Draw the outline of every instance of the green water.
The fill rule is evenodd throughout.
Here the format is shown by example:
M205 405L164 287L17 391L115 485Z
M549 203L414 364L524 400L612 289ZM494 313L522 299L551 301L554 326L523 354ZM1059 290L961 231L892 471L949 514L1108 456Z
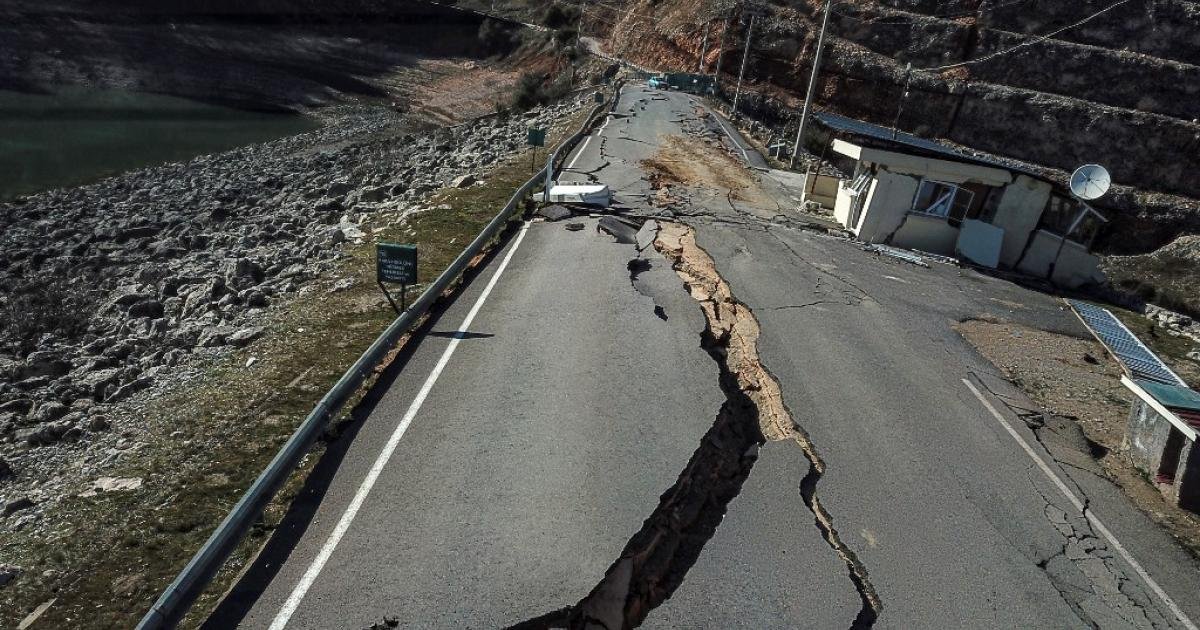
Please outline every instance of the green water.
M77 185L136 168L180 160L309 131L319 125L314 119L297 115L248 112L168 96L104 90L72 89L49 95L0 91L0 200L65 186Z

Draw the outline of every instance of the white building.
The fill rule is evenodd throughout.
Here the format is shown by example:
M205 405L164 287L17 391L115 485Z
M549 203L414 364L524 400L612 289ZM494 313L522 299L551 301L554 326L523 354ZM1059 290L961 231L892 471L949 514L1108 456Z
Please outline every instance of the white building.
M835 219L863 241L962 258L985 267L1016 270L1032 276L1049 279L1062 286L1074 287L1103 280L1098 259L1089 249L1105 220L1099 213L1070 196L1068 190L1032 172L991 159L966 155L938 143L838 115L815 114L816 123L828 134L829 147L852 176L839 182L834 207Z

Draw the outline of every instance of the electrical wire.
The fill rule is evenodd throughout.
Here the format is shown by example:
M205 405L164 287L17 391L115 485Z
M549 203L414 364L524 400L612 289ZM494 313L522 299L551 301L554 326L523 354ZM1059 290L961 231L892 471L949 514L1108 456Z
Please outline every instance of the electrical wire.
M856 21L876 25L910 25L915 23L913 18L907 17L892 21L881 21L885 17L864 18L834 10L832 14ZM923 17L941 19L950 19L977 16L983 7L974 11L965 11L953 13L919 15ZM1028 3L1033 0L1012 0L985 7L989 10L995 10Z
M1132 0L1118 0L1118 1L1097 12L1090 15L1081 20L1048 33L1020 43L1012 47L989 54L979 58L940 66L924 68L916 68L912 71L933 72L980 63L1011 53L1020 49L1035 45L1073 28L1080 26L1119 6L1126 4Z

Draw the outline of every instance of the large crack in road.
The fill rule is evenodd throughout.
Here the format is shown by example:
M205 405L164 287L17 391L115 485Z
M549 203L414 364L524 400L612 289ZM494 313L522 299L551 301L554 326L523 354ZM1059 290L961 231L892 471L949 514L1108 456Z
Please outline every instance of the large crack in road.
M658 504L594 588L576 604L511 626L515 630L554 628L623 630L637 627L680 586L721 523L732 500L738 496L757 459L760 447L768 441L794 441L808 462L808 472L798 484L799 498L811 513L822 538L844 564L862 607L847 626L853 629L871 628L883 607L863 564L841 538L830 513L819 500L818 485L827 468L807 434L795 423L783 400L779 383L760 362L757 347L760 326L752 311L735 298L727 282L720 276L711 257L697 245L692 228L672 223L660 226L652 245L666 258L704 314L706 324L700 344L719 366L719 384L726 397L715 420L673 485L662 494ZM648 268L638 257L628 265L635 290L637 275Z
M801 499L814 516L814 522L824 539L846 566L852 583L863 604L850 628L869 628L874 624L882 608L882 603L869 579L867 569L840 537L829 512L822 504L817 492L818 483L826 471L826 465L809 436L795 421L784 402L778 381L762 364L757 349L759 323L751 310L734 296L729 285L720 275L712 258L697 244L694 230L679 224L664 224L655 242L656 248L670 260L694 299L700 303L709 324L705 335L713 340L706 347L721 366L723 375L727 373L735 376L738 388L753 400L758 410L760 427L765 437L772 440L794 440L809 463L809 471L800 484Z

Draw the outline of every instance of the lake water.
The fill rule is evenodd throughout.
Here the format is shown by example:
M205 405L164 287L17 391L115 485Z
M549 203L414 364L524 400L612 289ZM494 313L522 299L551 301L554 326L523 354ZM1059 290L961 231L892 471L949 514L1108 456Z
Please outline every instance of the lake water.
M320 126L313 118L297 115L250 112L160 95L101 90L71 89L50 95L0 91L0 200L54 188L81 184L136 168L175 161L305 132Z

